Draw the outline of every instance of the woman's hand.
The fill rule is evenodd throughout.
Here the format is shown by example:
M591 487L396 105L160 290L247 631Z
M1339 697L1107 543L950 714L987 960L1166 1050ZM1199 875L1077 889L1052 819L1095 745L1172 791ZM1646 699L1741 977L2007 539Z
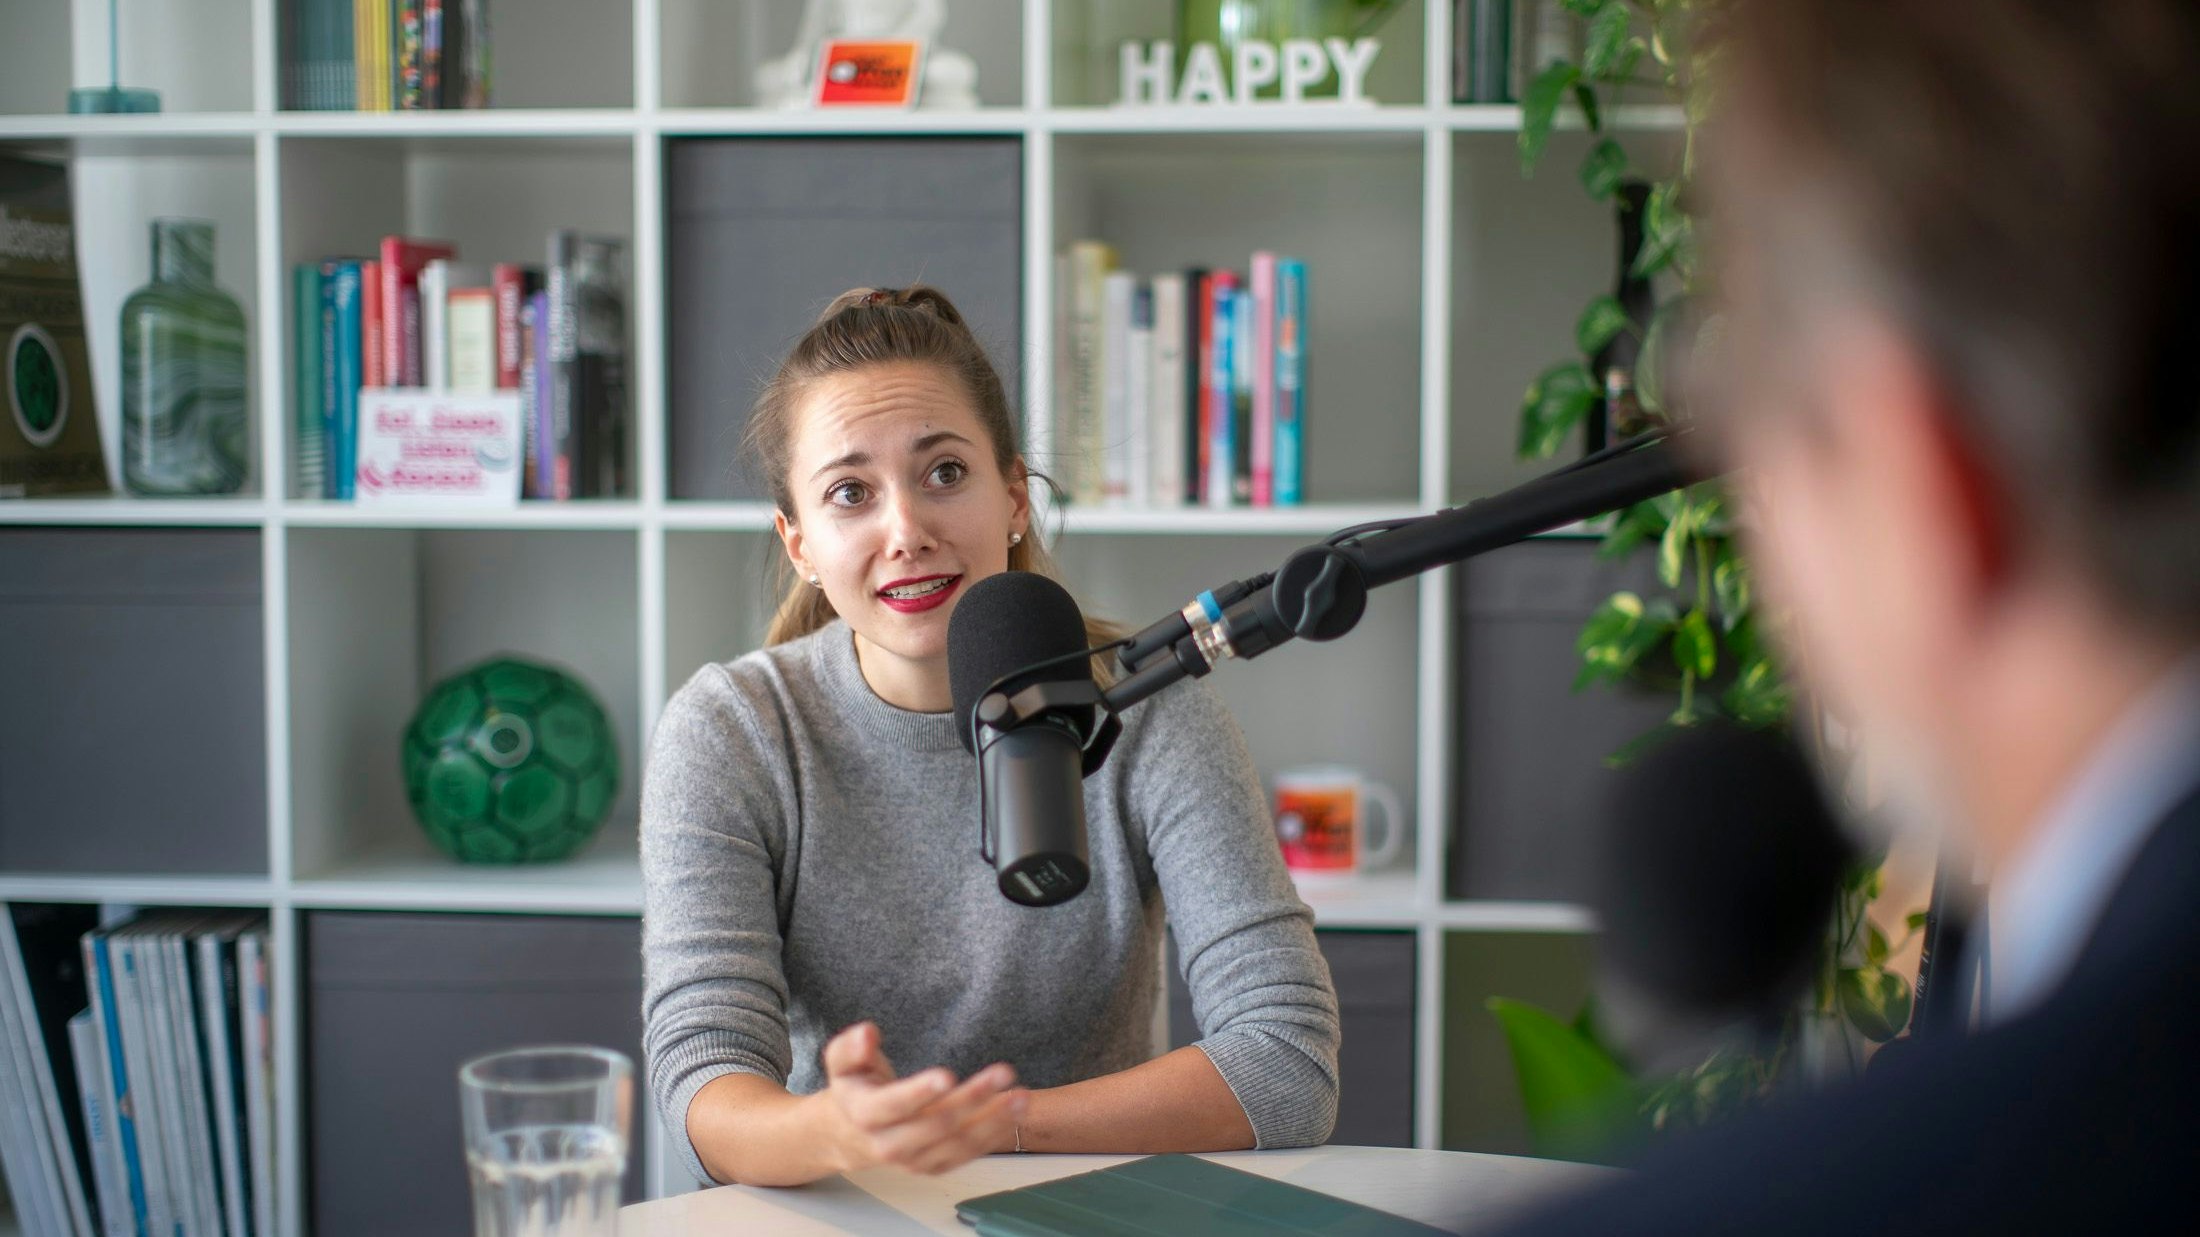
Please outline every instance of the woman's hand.
M889 1164L922 1174L945 1173L979 1156L1013 1147L1016 1124L1024 1115L1029 1093L1017 1086L1012 1067L994 1063L958 1084L950 1071L939 1067L899 1079L882 1051L877 1026L866 1021L844 1029L826 1044L822 1057L829 1084L819 1096L834 1125L842 1172Z

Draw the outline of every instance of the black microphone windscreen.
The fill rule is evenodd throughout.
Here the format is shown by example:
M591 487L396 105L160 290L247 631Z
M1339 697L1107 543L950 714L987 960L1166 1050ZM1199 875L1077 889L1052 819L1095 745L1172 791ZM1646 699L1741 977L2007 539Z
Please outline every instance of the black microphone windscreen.
M1616 777L1599 855L1596 897L1603 930L1598 948L1613 974L1653 1001L1693 1015L1733 1015L1773 1011L1799 993L1820 947L1851 852L1810 763L1791 740L1722 723L1694 727L1655 747Z
M986 688L997 680L1039 662L1081 651L1087 647L1084 619L1073 598L1058 582L1037 573L1012 571L984 578L967 589L951 613L948 637L949 672L958 733L966 749L973 749L971 715ZM1074 658L1013 683L1017 689L1039 681L1091 681L1090 659Z

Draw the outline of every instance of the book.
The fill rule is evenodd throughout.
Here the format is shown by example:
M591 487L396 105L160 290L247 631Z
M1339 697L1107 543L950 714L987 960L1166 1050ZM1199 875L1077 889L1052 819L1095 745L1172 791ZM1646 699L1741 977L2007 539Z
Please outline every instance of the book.
M452 288L448 294L444 317L448 338L445 346L449 356L445 386L453 392L486 392L498 389L498 374L496 305L492 288L485 286Z
M1277 264L1274 481L1275 503L1287 506L1303 503L1304 432L1307 361L1307 267L1301 259L1283 258Z
M239 1038L239 993L236 969L236 939L249 920L239 915L204 923L191 939L200 1004L198 1017L205 1047L227 1237L250 1237L251 1211L244 1141L246 1126L242 1048Z
M0 499L59 493L98 493L110 489L98 426L77 263L67 166L0 155L0 340L7 341L12 415L0 415Z
M1246 452L1250 502L1257 507L1274 506L1275 365L1277 256L1270 251L1257 251L1251 256L1249 285L1249 441Z
M491 287L495 305L495 386L499 389L518 389L522 388L523 344L523 310L527 299L540 285L540 272L512 263L497 263L491 269Z
M1238 282L1234 271L1218 270L1210 273L1205 345L1208 367L1202 401L1204 474L1203 493L1207 506L1219 509L1230 507L1234 500L1235 439L1234 434L1234 387L1237 370L1235 316Z
M394 103L396 110L420 110L423 106L422 21L422 0L394 0L394 13L396 93Z
M70 1057L79 1088L78 1096L91 1155L98 1230L104 1237L135 1237L137 1230L129 1199L128 1185L113 1124L113 1103L100 1027L94 1010L88 1007L69 1021Z
M1231 298L1229 322L1231 356L1228 397L1230 428L1229 474L1231 502L1238 506L1251 503L1251 465L1253 448L1252 383L1255 363L1253 298L1249 287L1241 282Z
M1339 1198L1188 1155L1156 1155L1031 1186L959 1201L956 1216L982 1234L1022 1237L1075 1237L1102 1232L1114 1237L1164 1237L1192 1233L1350 1234L1354 1237L1439 1237L1445 1230Z
M116 1016L121 1029L123 1066L130 1080L125 1103L134 1106L138 1130L137 1146L144 1189L147 1233L172 1234L181 1220L171 1175L181 1170L172 1118L149 1033L150 980L140 964L140 926L126 923L104 934L111 954Z
M110 938L105 931L96 931L82 937L92 1014L99 1031L106 1069L104 1097L109 1099L117 1150L125 1172L124 1182L129 1199L133 1232L140 1234L151 1233L148 1191L137 1128L136 1099L126 1060L117 978Z
M334 264L331 295L332 315L330 348L331 370L325 389L329 392L331 413L327 420L330 458L332 463L329 499L346 500L353 498L356 469L358 397L362 386L361 365L363 333L360 317L360 294L363 262L342 259Z
M43 1128L43 1120L32 1089L30 1053L24 1013L19 1012L12 988L0 983L0 1166L5 1168L9 1191L33 1232L76 1233L62 1199L62 1189L54 1149Z
M1150 284L1151 333L1150 408L1151 502L1172 506L1186 501L1185 489L1186 307L1187 274L1167 273L1155 276Z
M441 108L447 106L444 93L443 76L445 41L444 0L420 0L421 39L420 44L420 62L421 108Z
M1185 271L1184 432L1182 463L1184 479L1183 503L1190 505L1200 504L1204 497L1206 454L1205 413L1204 395L1211 364L1211 274L1203 267Z
M163 917L157 939L158 959L167 1001L167 1027L176 1061L175 1081L185 1140L194 1231L214 1237L221 1232L223 1211L210 1091L209 1064L199 1013L200 1003L196 977L190 961L188 937L207 917L187 912L175 912Z
M1138 279L1128 271L1113 270L1103 275L1101 287L1100 405L1101 417L1102 502L1115 507L1128 503L1131 491L1133 429L1130 423L1129 385L1131 380L1130 341L1132 306Z
M79 943L82 934L96 926L96 909L87 906L14 903L0 909L0 960L27 1055L26 1098L36 1109L57 1173L60 1199L76 1231L89 1234L93 1226L87 1191L93 1176L92 1153L80 1106L76 1102L79 1085L70 1046L70 1023L88 1004Z
M1147 507L1154 502L1152 404L1155 327L1152 288L1142 284L1131 292L1124 369L1128 471L1127 501L1135 507Z
M548 290L550 363L549 384L552 478L556 498L604 498L626 492L628 397L626 372L624 244L620 241L561 230L551 235Z
M438 257L423 264L418 282L421 319L422 385L432 389L446 389L452 387L450 306L453 294L478 292L486 296L493 276L491 266ZM492 355L482 363L494 367Z
M292 366L293 370L293 401L292 482L294 497L305 498L322 496L327 464L324 455L326 440L323 408L322 349L322 276L320 263L297 263L293 268Z
M419 280L420 271L430 260L456 258L456 248L447 242L392 235L382 239L379 252L383 334L382 345L383 386L422 386L425 382Z
M237 945L241 1032L254 1231L264 1237L275 1233L276 1202L273 1095L274 1087L272 1024L266 929L264 922L239 934Z
M359 377L362 387L381 387L395 383L385 364L385 345L387 318L382 302L381 263L371 259L361 261L360 314L359 338L360 342L360 362Z
M529 498L552 499L557 498L554 447L550 422L550 398L549 294L546 287L530 296L527 307L527 359L524 369L526 385L523 389L523 441L530 443L524 493Z
M1104 500L1103 320L1105 275L1117 265L1115 250L1100 241L1076 241L1070 248L1070 303L1066 348L1069 361L1069 388L1057 419L1054 449L1072 503L1096 505Z

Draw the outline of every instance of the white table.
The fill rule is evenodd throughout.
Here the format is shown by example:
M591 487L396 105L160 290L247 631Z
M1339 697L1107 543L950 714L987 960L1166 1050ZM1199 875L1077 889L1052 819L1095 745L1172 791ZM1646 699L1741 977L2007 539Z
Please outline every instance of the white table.
M1106 1167L1138 1156L1028 1154L991 1156L939 1177L922 1177L893 1170L871 1170L790 1189L727 1186L627 1207L620 1214L619 1237L767 1237L853 1233L895 1237L973 1233L955 1218L954 1207L959 1200ZM1528 1201L1602 1179L1613 1170L1562 1162L1492 1155L1402 1149L1329 1146L1309 1150L1220 1153L1205 1158L1456 1231L1490 1224Z

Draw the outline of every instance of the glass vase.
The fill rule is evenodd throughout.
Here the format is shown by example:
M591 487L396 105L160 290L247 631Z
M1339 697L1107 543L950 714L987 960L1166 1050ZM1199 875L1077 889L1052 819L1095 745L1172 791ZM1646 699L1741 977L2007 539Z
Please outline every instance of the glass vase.
M215 225L201 220L157 219L151 229L153 281L129 296L122 309L122 472L126 488L136 495L157 496L228 494L237 491L247 478L249 449L246 374L246 324L240 305L214 283Z

